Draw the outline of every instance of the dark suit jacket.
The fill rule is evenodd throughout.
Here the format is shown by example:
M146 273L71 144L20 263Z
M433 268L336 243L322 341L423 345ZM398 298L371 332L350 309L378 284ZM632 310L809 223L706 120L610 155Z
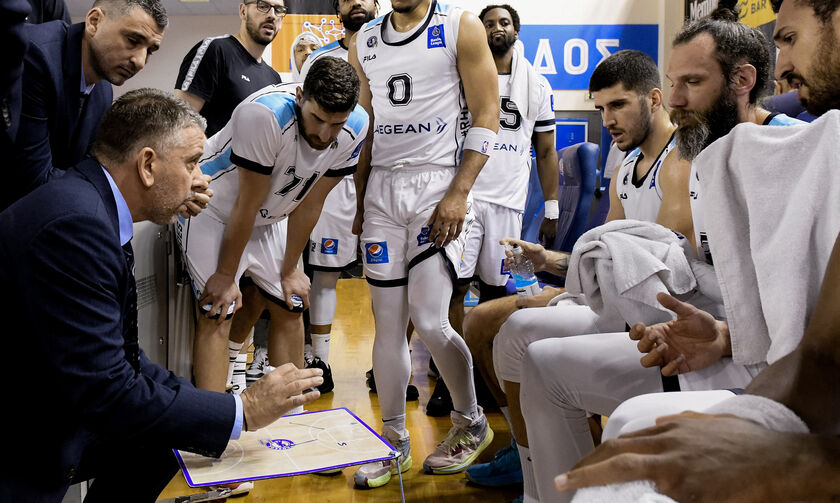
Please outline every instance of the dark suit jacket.
M54 170L65 170L81 161L88 152L103 114L113 101L112 85L106 81L97 82L90 95L83 113L80 117L81 49L84 23L68 25L62 21L53 21L43 24L26 26L30 42L24 62L22 112L11 165L7 167L10 176L4 177L6 188L5 200L0 202L0 209L46 182L54 174Z
M0 92L0 153L9 148L9 143L15 139L21 110L22 88L21 83L24 55L27 49L28 41L24 26L29 9L29 5L26 0L0 0Z
M218 457L225 450L235 419L235 402L233 396L196 389L185 380L150 362L141 351L139 374L125 358L123 330L130 274L120 245L116 205L107 180L98 163L91 158L0 212L0 301L5 313L3 327L7 348L24 345L32 358L11 358L4 362L4 374L25 380L26 386L6 395L0 421L6 453L0 473L0 501L59 501L76 472L84 448L95 441L115 444L114 464L138 445L170 447Z

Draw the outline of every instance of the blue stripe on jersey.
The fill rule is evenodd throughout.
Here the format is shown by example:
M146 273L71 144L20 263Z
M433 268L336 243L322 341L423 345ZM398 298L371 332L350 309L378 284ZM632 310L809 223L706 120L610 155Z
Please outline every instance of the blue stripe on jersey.
M798 119L792 118L784 114L778 114L771 119L768 125L775 126L789 126L793 125L804 124L805 122Z
M264 105L272 110L281 128L283 128L296 117L295 104L295 99L292 95L283 93L274 93L262 96L253 101Z
M335 49L335 48L340 46L337 40L331 43L324 46L318 49L311 54L310 54L309 58L313 59L317 58L319 54L329 50Z
M640 148L636 148L627 154L625 160L628 160L633 158L641 154L641 152Z
M369 120L369 116L362 106L357 104L355 108L351 113L345 125L350 128L355 134L357 136L361 133L362 129Z
M439 2L438 2L436 6L436 12L444 13L448 12L451 8L452 7L448 4L443 4Z
M230 155L232 150L229 146L223 153L214 159L203 164L200 167L203 173L212 177L220 171L227 169L231 167Z
M382 15L366 23L360 31L366 30L374 27L382 22L385 16L386 15Z

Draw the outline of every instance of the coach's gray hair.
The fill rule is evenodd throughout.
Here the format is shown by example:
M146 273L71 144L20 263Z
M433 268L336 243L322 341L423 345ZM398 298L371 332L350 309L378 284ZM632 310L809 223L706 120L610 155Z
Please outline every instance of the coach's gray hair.
M116 100L106 112L100 124L92 150L93 155L102 162L121 163L142 148L149 147L164 158L169 150L181 137L180 132L185 129L194 127L204 131L207 122L185 102L169 93L157 89L141 88L127 93Z
M168 23L168 17L164 6L161 0L95 0L93 7L99 7L107 15L111 14L117 17L124 15L133 7L139 7L151 16L160 29L164 29Z

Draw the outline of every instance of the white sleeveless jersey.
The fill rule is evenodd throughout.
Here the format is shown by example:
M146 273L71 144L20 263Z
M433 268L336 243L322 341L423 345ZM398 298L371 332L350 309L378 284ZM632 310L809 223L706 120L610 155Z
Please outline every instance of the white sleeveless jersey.
M624 211L625 218L652 222L656 222L662 199L662 194L660 182L660 167L669 154L677 146L673 134L667 145L659 154L645 176L642 180L635 180L635 169L637 164L643 157L640 149L636 148L627 155L613 180L616 184L616 190Z
M341 45L340 41L335 41L322 47L310 54L302 66L300 72L300 85L304 82L309 70L314 62L318 59L325 56L336 57L346 61L348 60L348 49Z
M713 261L710 249L705 225L700 186L700 176L694 164L692 162L689 181L690 201L691 210L695 234L695 240L699 257L708 263L713 265ZM788 116L784 114L772 114L765 120L764 125L775 126L789 126L805 123L802 121Z
M539 94L541 106L535 121L528 122L520 113L518 105L510 99L512 75L508 74L498 75L500 99L500 126L495 143L489 157L472 187L472 193L474 198L520 211L524 211L528 188L531 165L531 152L532 136L534 132L552 131L555 127L555 121L550 88L545 79L539 79L529 90L529 95Z
M314 150L300 135L300 111L295 100L295 90L299 84L292 83L268 86L250 96L237 106L225 127L204 143L204 155L200 162L202 172L213 177L210 186L214 193L206 212L226 224L239 190L238 167L269 175L271 188L256 217L255 226L271 224L285 217L294 210L321 176L340 177L355 172L359 156L367 132L368 115L361 106L357 106L331 146L323 150Z
M432 1L429 11L423 21L408 33L397 33L391 24L391 13L371 21L362 27L356 38L358 59L369 82L374 118L372 127L374 132L371 165L376 168L397 169L402 167L423 166L455 167L459 161L463 138L469 123L459 75L456 65L456 46L462 9Z

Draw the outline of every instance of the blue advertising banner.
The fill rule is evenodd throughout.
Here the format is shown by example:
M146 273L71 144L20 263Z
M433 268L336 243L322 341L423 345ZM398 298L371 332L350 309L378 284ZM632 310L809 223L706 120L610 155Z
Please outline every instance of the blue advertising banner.
M526 58L533 63L538 72L545 75L554 90L579 89L587 89L590 76L595 67L602 59L619 50L626 49L635 49L646 53L658 62L658 25L523 25L518 37L524 44Z

